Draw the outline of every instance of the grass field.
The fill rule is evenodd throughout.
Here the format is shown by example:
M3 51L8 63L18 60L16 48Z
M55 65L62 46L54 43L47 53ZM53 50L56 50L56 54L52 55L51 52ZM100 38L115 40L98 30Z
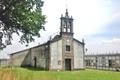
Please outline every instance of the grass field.
M120 80L120 72L106 71L94 70L86 69L88 70L73 71L59 71L61 72L53 71L39 71L38 69L22 68L0 68L0 80Z

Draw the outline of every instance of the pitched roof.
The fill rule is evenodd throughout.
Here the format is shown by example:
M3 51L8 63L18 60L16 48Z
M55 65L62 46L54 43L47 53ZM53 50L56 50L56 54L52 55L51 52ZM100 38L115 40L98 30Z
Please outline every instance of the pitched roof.
M82 45L85 45L85 43L81 42L78 40L74 38L72 39L74 40Z

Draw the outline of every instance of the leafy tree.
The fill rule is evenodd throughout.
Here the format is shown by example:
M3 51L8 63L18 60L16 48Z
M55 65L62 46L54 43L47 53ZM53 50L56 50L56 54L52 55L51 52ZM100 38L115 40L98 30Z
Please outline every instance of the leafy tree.
M15 33L19 35L20 37L20 42L23 43L28 43L34 41L34 40L33 36L37 36L40 37L40 33L38 32L42 29L45 29L43 25L45 24L45 15L42 14L42 10L41 8L43 5L43 1L39 0L0 0L0 48L2 48L6 46L6 45L10 45L11 43L12 38L12 34ZM6 42L3 42L3 38L4 40Z

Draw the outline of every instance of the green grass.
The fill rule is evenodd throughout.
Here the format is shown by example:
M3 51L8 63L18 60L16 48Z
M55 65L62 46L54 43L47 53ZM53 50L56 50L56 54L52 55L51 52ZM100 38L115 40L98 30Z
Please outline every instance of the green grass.
M87 69L88 70L73 71L59 71L61 72L53 71L39 71L39 69L25 68L1 68L0 71L0 80L120 80L120 72L108 71L93 70ZM5 76L7 77L4 77ZM5 78L2 78L3 77Z

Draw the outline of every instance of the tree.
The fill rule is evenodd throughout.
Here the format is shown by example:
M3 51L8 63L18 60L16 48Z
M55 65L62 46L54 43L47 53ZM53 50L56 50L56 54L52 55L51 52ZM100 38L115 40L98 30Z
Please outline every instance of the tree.
M45 15L42 14L42 10L41 8L43 5L43 1L39 0L0 0L0 48L4 47L11 44L12 36L13 33L18 34L20 37L20 42L23 43L28 43L34 41L34 40L33 36L37 36L40 37L40 33L38 32L42 29L45 29L43 25L45 24ZM6 42L3 42L3 38L4 40Z

